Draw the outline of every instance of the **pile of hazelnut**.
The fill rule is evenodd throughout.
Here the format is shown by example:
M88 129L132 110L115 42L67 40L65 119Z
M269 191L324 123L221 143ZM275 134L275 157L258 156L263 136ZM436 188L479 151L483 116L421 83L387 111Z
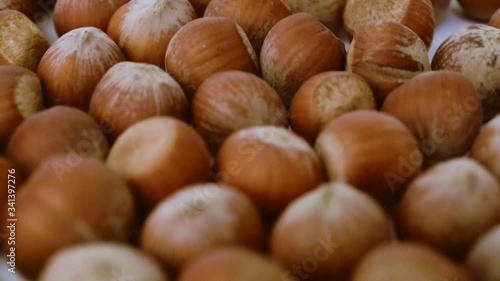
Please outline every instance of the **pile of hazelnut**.
M3 256L11 271L38 281L168 281L328 280L343 281L500 281L500 9L500 0L457 0L464 15L478 22L456 31L442 43L430 60L429 51L437 25L444 24L451 0L57 0L52 14L58 38L52 45L35 23L39 0L0 0L0 232ZM337 35L345 32L349 47Z

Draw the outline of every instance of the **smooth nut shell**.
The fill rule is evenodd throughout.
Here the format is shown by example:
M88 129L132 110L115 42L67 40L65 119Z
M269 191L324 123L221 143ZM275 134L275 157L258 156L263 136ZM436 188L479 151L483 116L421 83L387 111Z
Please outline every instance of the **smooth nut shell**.
M114 140L126 129L137 122L153 116L165 115L175 117L181 119L186 119L189 111L187 98L179 84L167 73L158 67L150 64L137 63L131 62L121 62L110 68L99 82L94 90L90 104L89 113L110 136Z
M107 164L126 178L137 196L140 202L150 209L163 199L175 191L187 185L209 180L210 166L210 154L203 140L192 127L180 120L170 117L161 116L148 118L133 125L123 132L114 143L107 159Z
M123 277L123 279L139 277L143 280L152 281L169 281L168 277L157 261L142 251L127 244L114 242L93 242L80 245L71 246L59 251L52 255L45 265L43 270L37 280L42 281L66 281L81 278L81 280L114 280L112 278Z
M257 57L251 45L247 36L241 27L231 19L227 18L211 17L207 17L194 20L183 26L175 35L170 42L166 53L165 64L167 72L179 82L189 97L191 97L202 82L208 78L209 76L218 72L230 70L239 70L255 74L259 73L259 66Z
M270 255L284 265L288 271L284 273L288 280L306 276L313 280L347 280L351 271L359 260L367 253L376 246L390 241L391 237L389 220L382 207L366 194L344 183L333 182L324 184L293 201L283 212L274 225L270 237Z
M255 280L278 281L282 279L284 268L274 261L258 253L242 247L234 247L227 246L219 248L201 256L188 264L180 275L178 281L197 281L201 280L208 281L238 281Z
M92 94L97 84L105 73L115 64L124 60L124 58L118 46L102 31L93 27L83 27L71 31L65 34L52 44L48 51L44 55L39 65L38 73L49 105L65 105L75 107L87 112Z
M381 110L398 118L410 129L419 142L420 150L424 153L425 163L428 166L440 161L463 155L470 149L482 125L482 109L481 102L476 96L475 89L469 80L459 73L450 71L434 71L421 74L392 91L386 99Z
M16 66L6 66L2 65L0 68L0 149L6 145L14 131L23 121L44 108L42 91L40 81L36 74L28 69Z
M420 73L431 70L427 51L423 42L415 33L406 27L393 21L372 21L358 28L351 43L347 57L347 70L363 77L371 87L378 103L382 103L385 98L391 91Z
M77 163L81 161L83 157L94 157L98 159L105 159L108 151L108 144L104 135L95 121L86 113L76 109L64 106L55 106L48 109L41 111L27 119L16 129L9 142L6 151L6 156L19 165L22 170L28 175L43 161L51 156L58 154L71 154L73 159Z
M412 281L435 280L446 281L444 280L470 281L474 280L462 266L450 260L436 251L422 244L412 243L404 242L406 243L393 243L380 246L367 254L357 266L351 281L370 281L403 280Z
M327 71L340 70L344 69L346 53L344 43L339 39L319 21L311 15L307 13L298 13L287 17L276 24L269 32L265 39L261 50L260 59L262 71L262 76L279 94L286 106L289 106L296 92L305 81L316 74Z
M500 183L500 143L497 141L500 137L500 115L497 116L484 125L482 129L475 139L471 149L468 154L468 156L478 162L492 173L497 179Z
M323 161L330 181L343 181L369 194L384 204L393 204L399 200L407 186L420 171L423 159L416 140L409 129L400 121L392 116L372 110L356 110L331 121L320 134L316 140L315 147L317 153Z
M192 118L193 125L210 147L212 151L216 152L225 139L232 133L241 129L253 126L265 125L284 126L288 124L286 118L287 112L280 98L273 88L260 78L250 73L239 71L228 71L218 73L211 76L201 84L194 96L191 104Z
M465 13L474 19L480 21L488 21L495 12L496 10L500 8L500 0L456 0L463 9Z
M471 270L476 280L487 281L494 281L500 279L500 269L497 262L500 258L500 223L498 225L492 228L478 239L469 253L467 258L466 263Z
M315 187L323 181L323 173L320 160L306 141L289 130L284 128L269 126L256 126L237 131L227 138L220 149L216 157L217 181L233 186L247 194L259 207L265 214L275 215L294 199Z
M27 68L36 72L42 57L49 47L49 43L47 39L40 29L30 19L20 12L12 10L4 10L0 12L0 64L14 65Z
M228 186L211 183L204 183L189 186L175 193L161 202L148 216L141 231L140 247L152 255L171 271L179 272L189 262L210 251L222 246L233 245L239 245L256 250L261 249L264 239L264 228L257 208L244 194Z
M416 241L426 244L458 260L462 260L469 251L471 246L481 234L500 222L500 185L488 171L473 160L465 158L457 158L439 164L427 170L420 175L410 184L395 213L396 226L402 239Z
M432 60L432 70L450 70L459 72L466 76L473 84L483 104L483 116L484 120L488 120L492 118L500 112L500 60L498 60L498 52L500 44L500 34L499 29L485 25L474 24L460 29L444 40L437 50Z
M361 109L375 109L376 107L374 95L370 87L362 77L353 73L338 71L331 71L318 74L307 80L299 89L293 99L290 108L290 117L293 130L313 144L319 132L332 120L350 111Z

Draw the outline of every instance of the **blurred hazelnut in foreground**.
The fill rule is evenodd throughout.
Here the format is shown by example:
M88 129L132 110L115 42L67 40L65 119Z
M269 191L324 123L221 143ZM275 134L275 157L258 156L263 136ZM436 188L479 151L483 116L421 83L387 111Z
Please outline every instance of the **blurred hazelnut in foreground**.
M240 247L231 247L227 246L218 248L203 255L189 263L182 272L178 281L197 281L201 280L208 281L245 281L249 280L272 281L279 281L284 280L283 275L285 271L280 265L266 257L250 250Z
M429 245L458 260L463 259L469 249L477 238L491 227L500 222L500 186L494 177L485 169L473 160L466 158L458 158L438 164L419 175L409 186L398 207L395 215L396 225L403 239L418 241Z
M380 246L367 254L357 266L351 281L378 281L397 280L414 281L433 280L450 281L454 280L461 281L474 281L467 271L458 264L448 259L434 250L422 244L410 243L394 243Z
M46 160L31 176L17 195L16 210L16 264L22 273L29 277L35 278L49 257L57 251L71 245L93 241L108 240L129 242L135 226L135 210L133 198L124 179L120 177L104 165L101 161L90 158L83 158L78 163L72 162L68 155L60 155Z
M86 244L67 247L59 251L52 255L45 265L40 276L37 280L42 281L94 280L114 280L118 281L133 280L162 281L167 281L169 280L158 262L143 252L129 245L112 242L95 242Z
M312 280L337 280L346 281L355 265L366 253L379 244L389 242L391 238L389 220L381 206L366 194L344 183L337 182L324 184L293 201L282 213L273 227L270 239L270 255L284 265L289 270L283 276L289 280L310 278Z
M498 261L500 261L500 224L497 224L497 226L484 233L476 242L469 253L466 263L472 272L477 281L493 281L500 280L500 268L498 265Z
M500 183L500 143L497 141L500 137L500 115L496 115L498 116L491 120L483 127L481 131L477 137L474 141L473 145L468 155L470 157L478 162L491 172L497 179Z
M238 245L257 250L262 248L264 240L264 228L257 207L241 192L227 186L210 183L201 183L186 187L160 202L147 218L141 232L140 247L158 259L164 267L176 272L181 271L185 265L207 252L219 247L227 245Z
M75 165L81 161L83 157L93 157L101 160L105 159L109 149L107 140L96 122L86 113L77 109L65 106L55 106L39 112L33 115L21 124L14 132L8 144L6 151L6 155L16 163L28 175L44 160L51 156L58 154L68 154L68 157L74 161Z

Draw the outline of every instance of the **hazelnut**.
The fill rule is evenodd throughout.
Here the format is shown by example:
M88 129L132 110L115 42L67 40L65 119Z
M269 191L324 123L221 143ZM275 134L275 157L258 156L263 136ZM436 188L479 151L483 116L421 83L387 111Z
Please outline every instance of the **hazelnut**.
M489 24L489 25L493 27L500 28L500 7L493 15L490 19Z
M290 9L284 4L282 0L211 0L204 13L205 17L210 16L227 17L232 19L240 25L247 35L256 53L259 54L264 40L269 31L277 22L291 14Z
M257 57L251 45L247 36L243 30L236 22L229 18L211 17L205 17L190 22L182 27L175 35L170 42L166 53L165 64L167 72L178 81L190 98L205 79L214 73L229 70L240 70L255 74L259 73L259 65Z
M500 8L500 0L456 0L463 9L465 13L474 19L480 21L488 21L495 12L496 10Z
M102 31L93 27L83 27L71 31L65 34L56 41L43 56L39 66L38 71L47 100L50 105L66 105L78 108L87 111L92 94L97 84L104 74L115 64L124 60L124 58L118 46Z
M500 33L498 29L490 26L477 24L465 27L457 31L446 39L438 48L432 60L432 69L437 70L450 70L460 72L464 75L472 82L483 105L483 116L484 120L489 120L500 112L500 60L498 60L498 51L500 47Z
M77 166L67 159L67 155L53 157L43 162L30 177L21 190L17 195L16 202L16 265L22 273L34 280L50 256L59 250L72 245L102 240L129 242L135 226L135 208L132 195L124 180L112 171L100 160L85 157Z
M32 18L36 9L36 7L35 0L0 0L0 10L16 10L26 15L28 18Z
M349 280L348 276L354 267L364 255L377 246L391 241L391 229L389 219L384 210L377 202L364 193L344 183L336 182L329 182L321 185L293 201L278 218L272 229L270 236L270 253L272 257L284 265L290 271L283 273L287 278L281 280L294 280L304 276L306 271L311 280ZM303 269L299 271L294 268Z
M195 12L190 4L188 0L158 0L138 1L134 0L129 2L118 9L110 20L107 32L110 37L116 42L121 49L126 59L131 61L148 63L156 65L162 68L165 66L165 53L169 43L173 36L182 26L196 18Z
M81 0L77 1L69 0L58 0L55 4L54 12L53 14L54 26L57 34L60 36L74 29L82 27L95 27L100 29L105 32L106 32L109 21L117 9L129 1L130 0L112 0L108 1L94 0Z
M263 211L271 216L280 212L286 205L299 196L319 185L324 180L321 163L314 151L305 140L284 128L268 126L256 126L237 131L227 138L220 149L216 158L217 172L217 181L232 186L246 193L257 205Z
M500 137L500 115L498 115L488 122L483 128L479 134L475 139L471 149L468 155L486 168L500 181L500 143L497 142Z
M218 248L203 255L188 264L179 276L179 281L197 281L201 280L208 281L235 281L258 280L277 281L282 280L284 269L278 263L263 255L243 247L239 246L226 246Z
M203 140L192 127L176 118L162 116L160 117L152 117L136 123L128 128L121 134L113 145L107 159L107 164L126 178L142 204L148 209L152 208L161 200L175 191L187 185L209 180L210 166L210 154Z
M38 66L42 57L49 47L49 43L45 36L36 25L30 19L20 12L12 10L4 10L0 12L0 64L14 65L24 67L29 69L32 71L37 71Z
M412 31L408 28L394 21L372 21L358 28L351 43L347 57L347 70L363 77L371 87L375 95L377 101L380 105L386 97L391 91L420 73L431 70L428 56L426 48L422 40Z
M409 183L420 171L423 159L416 140L409 129L400 121L392 116L372 110L357 110L345 114L332 121L325 127L316 140L315 147L316 151L325 164L330 181L343 181L369 194L382 203L389 205L398 201Z
M313 144L319 132L332 120L350 111L361 109L375 109L376 105L374 95L370 87L364 79L358 75L353 73L341 71L332 71L318 74L310 78L300 87L292 101L290 108L291 122L293 130Z
M345 57L346 53L344 43L338 38L318 20L308 13L298 13L287 17L276 24L269 32L265 39L261 50L260 59L263 77L278 93L284 102L286 106L289 106L294 96L301 85L308 79L316 74L327 71L338 70L343 70L345 66Z
M418 35L424 43L426 48L429 48L433 39L435 24L433 6L430 0L347 0L343 16L343 22L345 31L351 36L362 26L367 23L374 20L394 21L407 27ZM383 42L385 40L379 40Z
M84 244L71 246L63 249L52 255L45 265L38 279L40 281L66 281L71 280L77 276L83 280L109 280L124 281L116 278L122 275L123 279L133 276L148 281L165 281L169 280L158 262L144 252L124 243L110 242L93 242Z
M148 216L141 231L140 247L161 262L165 268L175 272L181 271L185 265L202 255L223 246L238 245L259 251L264 241L264 227L258 209L243 193L232 188L211 183L200 183L193 185L187 186L173 194L159 203Z
M105 130L111 137L112 139L116 139L126 128L137 122L152 116L165 115L176 117L182 119L187 119L189 109L187 99L180 85L167 73L155 65L131 62L122 62L116 64L109 69L97 85L91 98L89 113Z
M419 75L392 91L386 99L382 107L383 112L393 115L404 123L412 132L419 142L420 150L424 153L425 165L428 166L440 161L463 155L470 149L482 125L482 113L481 102L476 96L475 89L468 79L459 73L450 71L431 71Z
M44 160L53 155L60 154L69 154L68 159L74 165L78 165L84 157L94 157L102 160L106 157L108 150L108 144L104 136L96 122L86 113L70 107L64 106L55 106L39 112L33 115L19 125L13 134L7 146L6 152L6 156L19 165L22 170L28 175Z
M342 25L342 16L347 0L328 0L314 1L292 0L281 0L289 6L294 13L298 13L303 12L309 13L315 17L320 21L333 32L336 32Z
M287 115L286 109L276 91L263 80L255 75L241 71L227 71L214 74L202 83L194 95L191 106L192 110L192 120L195 128L205 140L212 151L216 152L219 148L224 140L232 133L241 129L253 126L266 125L284 126L287 125L286 115Z
M0 112L0 148L4 147L7 143L15 129L26 119L44 108L43 101L42 91L39 78L36 74L28 69L16 66L0 65L0 108L3 108Z
M500 223L486 232L476 241L476 242L470 251L466 260L466 264L473 274L476 280L487 281L494 281L500 279L500 269L498 266L498 262L500 259Z
M393 280L418 281L425 280L456 281L473 281L466 269L460 264L453 261L428 246L419 243L405 242L400 243L387 243L376 248L363 257L363 258L356 266L356 268L350 280L355 281L370 281Z
M456 158L436 165L422 173L410 184L395 213L396 226L403 239L415 241L429 245L458 260L462 260L468 252L472 245L480 235L496 224L500 223L500 185L490 173L476 162L467 158Z

